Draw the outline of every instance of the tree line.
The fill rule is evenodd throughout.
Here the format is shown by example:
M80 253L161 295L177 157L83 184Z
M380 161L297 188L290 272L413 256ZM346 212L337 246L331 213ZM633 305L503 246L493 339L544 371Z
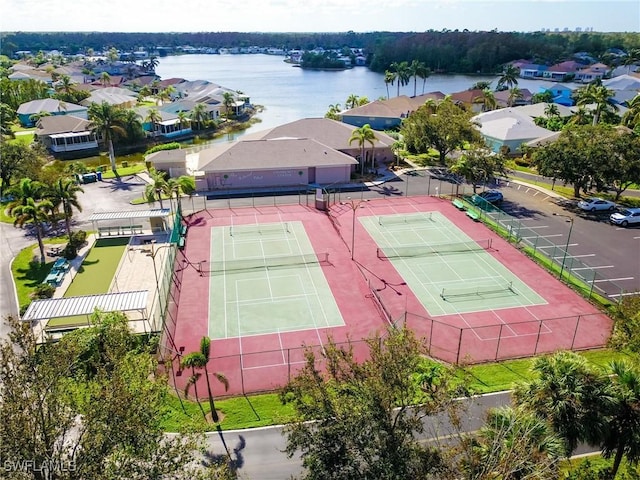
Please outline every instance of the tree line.
M576 52L587 52L608 64L613 60L606 51L612 47L628 51L640 48L640 35L633 33L564 32L560 33L543 32L527 33L490 31L478 32L452 30L430 31L423 32L263 33L231 32L159 33L75 32L7 32L0 34L0 52L12 58L17 51L61 50L68 54L84 53L89 49L100 51L113 47L127 53L141 47L152 53L162 46L170 50L187 45L197 48L246 47L253 46L308 50L315 48L338 49L345 47L363 48L367 53L367 64L373 71L384 72L394 62L418 60L435 72L478 74L492 74L500 71L505 63L521 58L531 59L535 62L552 64L569 58Z

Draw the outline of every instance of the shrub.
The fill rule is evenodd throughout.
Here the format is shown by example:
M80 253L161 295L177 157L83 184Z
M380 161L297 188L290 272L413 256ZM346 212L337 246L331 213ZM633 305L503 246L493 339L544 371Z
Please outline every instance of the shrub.
M168 150L179 149L181 145L177 142L172 142L170 143L155 146L149 149L145 152L145 156L146 155L159 151Z
M72 232L71 237L69 243L73 245L77 248L81 247L86 243L86 239L87 235L85 231L81 230L76 232Z
M44 299L51 298L55 291L55 287L46 283L42 283L35 287L34 291L30 295L30 297L35 300L40 299Z
M70 243L68 243L61 253L61 256L68 260L72 260L76 258L77 256L77 248L73 245Z

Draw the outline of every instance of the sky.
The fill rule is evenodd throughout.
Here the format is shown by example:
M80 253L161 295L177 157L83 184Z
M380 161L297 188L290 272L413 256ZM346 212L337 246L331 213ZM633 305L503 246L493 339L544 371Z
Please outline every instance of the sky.
M0 0L0 31L91 31L114 32L222 32L226 31L249 32L346 32L396 31L400 32L450 29L517 31L561 30L591 29L602 32L640 32L640 0L339 0Z

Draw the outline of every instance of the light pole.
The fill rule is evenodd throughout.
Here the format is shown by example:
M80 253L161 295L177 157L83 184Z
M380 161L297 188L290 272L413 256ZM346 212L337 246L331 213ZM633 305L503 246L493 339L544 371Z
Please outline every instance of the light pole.
M358 201L354 201L350 196L347 197L347 201L341 202L341 205L347 205L351 208L352 212L352 227L351 250L351 260L354 260L355 232L356 209L365 207L361 204L368 201L368 199L363 199Z
M553 213L554 216L560 216L568 219L565 221L570 222L570 226L565 247L564 252L560 273L559 277L561 280L563 274L570 241L574 220L572 216L561 214Z

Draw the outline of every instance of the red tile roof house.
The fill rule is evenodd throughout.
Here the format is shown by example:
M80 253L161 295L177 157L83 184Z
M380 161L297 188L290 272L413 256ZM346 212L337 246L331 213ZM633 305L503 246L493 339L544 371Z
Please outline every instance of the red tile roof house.
M483 97L483 90L479 89L472 89L454 93L453 92L450 96L454 103L459 105L463 105L471 111L477 113L482 111L482 105L479 99Z
M572 80L575 76L577 72L585 67L584 65L574 61L565 61L552 66L551 66L545 71L543 73L543 78L555 81L567 81Z
M575 73L575 82L590 83L597 79L601 79L608 75L611 70L610 66L600 63L596 63Z

